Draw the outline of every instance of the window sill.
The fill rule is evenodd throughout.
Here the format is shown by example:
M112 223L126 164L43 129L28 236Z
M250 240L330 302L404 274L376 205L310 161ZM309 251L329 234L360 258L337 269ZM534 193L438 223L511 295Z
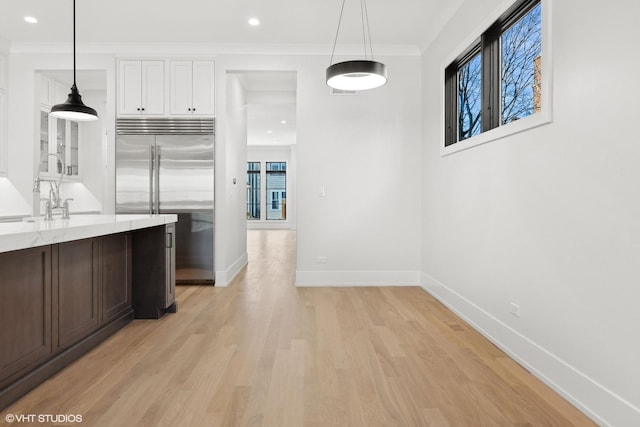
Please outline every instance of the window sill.
M448 146L442 146L440 151L442 157L493 141L497 140L544 125L551 123L552 119L550 111L543 110L537 113L516 121L482 133L467 139ZM443 134L440 141L445 139Z

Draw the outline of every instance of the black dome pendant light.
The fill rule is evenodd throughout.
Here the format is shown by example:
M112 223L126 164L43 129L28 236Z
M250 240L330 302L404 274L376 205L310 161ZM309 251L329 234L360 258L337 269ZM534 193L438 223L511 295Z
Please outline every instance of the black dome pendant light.
M387 83L387 74L386 65L380 62L375 61L373 57L372 45L367 11L366 0L360 0L361 4L361 12L365 59L363 60L351 60L332 64L346 0L343 0L337 29L329 66L326 71L326 84L334 89L355 91L371 89L379 87ZM371 60L367 59L367 39L366 34L368 34L369 44L369 49Z
M98 116L96 110L84 104L76 85L76 30L75 7L75 0L73 0L73 84L67 99L64 103L55 105L51 108L50 116L63 119L77 121L90 121L97 120Z

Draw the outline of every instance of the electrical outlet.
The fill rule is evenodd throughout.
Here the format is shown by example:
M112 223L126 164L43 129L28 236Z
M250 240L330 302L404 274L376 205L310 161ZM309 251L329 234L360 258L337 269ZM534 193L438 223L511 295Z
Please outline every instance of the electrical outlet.
M511 302L510 305L510 312L513 316L518 317L520 317L521 313L520 312L520 307L518 304Z
M319 264L326 264L327 262L327 257L325 256L317 256L316 261Z

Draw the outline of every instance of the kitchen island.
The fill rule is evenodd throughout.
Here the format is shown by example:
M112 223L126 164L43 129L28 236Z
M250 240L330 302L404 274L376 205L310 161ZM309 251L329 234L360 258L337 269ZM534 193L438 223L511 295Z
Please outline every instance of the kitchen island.
M174 247L176 214L163 215L80 215L48 221L38 219L0 224L0 409L5 407L91 349L135 318L157 318L166 312L175 312L175 252Z

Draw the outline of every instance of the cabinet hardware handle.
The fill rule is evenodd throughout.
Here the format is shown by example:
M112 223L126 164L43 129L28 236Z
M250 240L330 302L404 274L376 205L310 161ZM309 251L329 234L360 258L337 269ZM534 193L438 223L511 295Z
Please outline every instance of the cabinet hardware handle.
M145 108L142 108L142 111L145 111Z
M141 111L141 109L139 108L137 108L137 111Z

